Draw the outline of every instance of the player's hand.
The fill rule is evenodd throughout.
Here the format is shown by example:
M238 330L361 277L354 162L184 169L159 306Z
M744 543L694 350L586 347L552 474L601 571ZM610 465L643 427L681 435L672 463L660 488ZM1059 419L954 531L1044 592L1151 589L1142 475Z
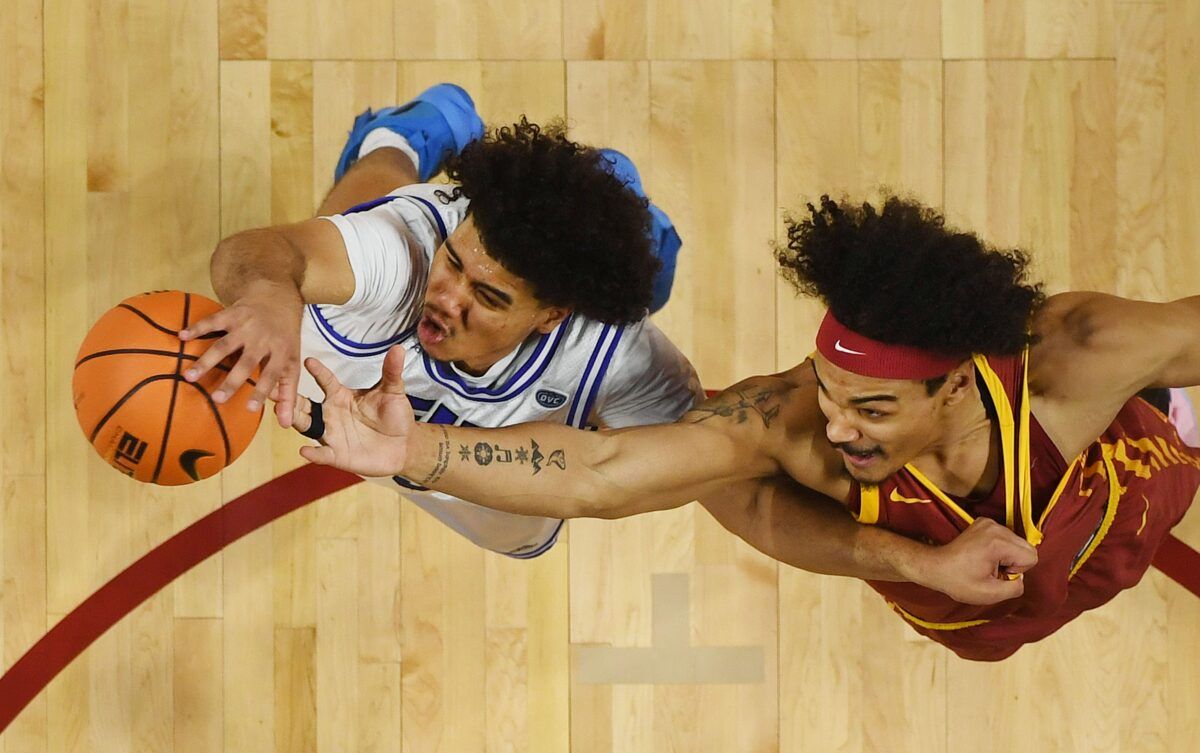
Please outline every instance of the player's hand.
M299 375L300 329L303 301L295 288L268 282L257 282L243 297L226 308L199 321L179 333L180 340L193 340L215 332L224 334L183 374L187 381L194 382L231 355L240 354L224 381L212 396L215 402L224 403L249 379L255 367L261 365L262 370L246 408L258 411L270 395L276 400L275 410L280 426L287 429L292 423Z
M318 464L329 465L364 476L373 477L391 476L400 473L406 459L408 441L413 432L415 418L403 386L404 347L397 345L389 350L384 360L381 381L369 390L351 390L342 385L328 368L313 358L306 359L305 365L325 394L322 410L325 427L320 446L301 447L300 453L305 459Z
M918 583L946 594L958 602L975 605L989 605L1021 596L1024 591L1023 574L1037 564L1038 557L1036 548L999 523L987 518L980 518L949 544L930 549Z

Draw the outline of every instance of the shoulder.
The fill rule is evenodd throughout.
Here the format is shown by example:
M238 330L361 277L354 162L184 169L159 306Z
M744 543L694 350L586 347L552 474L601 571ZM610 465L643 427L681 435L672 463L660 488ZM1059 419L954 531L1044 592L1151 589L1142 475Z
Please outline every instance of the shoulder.
M1034 332L1038 339L1030 349L1029 385L1034 411L1040 423L1065 457L1071 457L1096 439L1133 395L1146 386L1190 383L1195 374L1186 365L1187 355L1180 344L1197 341L1197 332L1188 330L1190 318L1179 302L1159 303L1128 299L1101 293L1065 293L1050 298L1034 320Z
M1050 296L1035 315L1032 328L1037 338L1035 345L1049 344L1059 348L1078 351L1102 351L1114 348L1121 348L1143 340L1150 327L1169 328L1178 321L1172 304L1125 298L1111 294L1089 291L1071 291Z
M379 229L381 223L413 231L426 228L431 236L439 236L439 241L454 230L466 217L469 201L464 197L455 197L453 193L455 186L443 184L409 184L395 189L385 195L359 204L341 213L322 217L342 227L352 226L356 224L372 225Z
M584 344L595 343L595 348L588 349L587 368L594 368L604 381L599 387L598 419L602 424L610 427L643 423L674 422L702 396L699 378L689 361L656 326L644 320L626 325L599 325L598 332L590 334L595 327L588 327L589 334L581 339Z
M390 195L404 198L433 214L435 221L443 225L447 234L451 232L465 219L469 206L469 200L464 196L455 196L455 184L410 184L393 191Z
M691 363L660 329L647 319L627 324L605 324L576 314L571 320L568 340L578 352L591 354L588 360L603 360L604 369L608 374L610 388L640 383L647 379L672 378L685 381L696 377Z
M623 325L615 325L620 331L621 338L617 351L618 356L628 362L644 369L658 367L671 363L686 366L690 371L691 365L688 360L661 329L647 318L634 323Z
M1106 294L1084 291L1072 291L1049 296L1033 318L1032 329L1037 338L1037 344L1047 343L1057 346L1085 347L1093 342L1102 329L1102 321L1110 312L1111 304L1121 299Z
M1168 315L1167 304L1128 299L1104 293L1082 291L1062 293L1050 297L1035 316L1032 328L1035 339L1031 347L1030 370L1031 388L1035 394L1052 395L1061 392L1073 392L1068 388L1087 376L1079 372L1094 373L1099 369L1111 377L1126 373L1129 361L1153 361L1163 339L1170 339L1171 329L1177 318ZM1136 375L1130 375L1130 385L1118 384L1119 391L1130 390L1136 393Z

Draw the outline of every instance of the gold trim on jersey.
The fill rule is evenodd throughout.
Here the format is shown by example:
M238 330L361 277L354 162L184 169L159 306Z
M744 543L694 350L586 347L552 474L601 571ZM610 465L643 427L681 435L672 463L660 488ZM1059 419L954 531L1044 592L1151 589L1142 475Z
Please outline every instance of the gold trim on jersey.
M1018 468L1022 471L1018 480L1018 488L1023 527L1027 541L1036 547L1044 538L1039 524L1035 523L1033 518L1032 471L1031 442L1030 436L1031 408L1028 373L1029 363L1029 353L1026 349L1022 361L1021 405L1018 451Z
M910 465L906 465L906 469L913 475L915 479L942 502L947 508L958 516L969 525L974 522L974 518L951 498L932 482L920 471L914 466Z
M879 501L879 488L875 485L869 486L860 486L860 499L859 512L856 514L852 513L858 523L872 525L878 523L880 506Z
M953 623L939 623L923 620L913 615L894 602L890 601L886 602L899 614L904 618L914 624L931 630L948 631L957 630L985 624L992 620L986 619L973 620Z
M1028 365L1029 355L1027 350L1022 356L1022 372L1020 388L1021 400L1019 412L1015 418L1012 406L1000 378L991 367L985 356L975 355L973 360L987 387L996 411L1001 433L1001 441L1004 467L1006 526L1015 531L1016 508L1019 508L1025 539L1035 547L1042 541L1043 535L1033 519L1032 500L1030 430L1030 416L1031 412L1028 382Z
M1016 427L1012 407L1000 378L992 368L985 357L977 354L973 356L973 361L989 392L996 414L1001 436L1002 468L1005 485L1005 525L1011 530L1015 530L1014 501L1014 476L1016 472L1014 453L1016 449ZM1027 409L1027 403L1023 408Z
M1110 529L1116 515L1121 495L1124 490L1120 485L1112 458L1113 454L1111 446L1102 444L1103 463L1106 471L1109 488L1108 503L1101 523L1096 533L1071 570L1068 577L1073 578L1078 571L1086 562L1103 541Z
M1142 494L1145 505L1139 528L1135 533L1135 536L1140 536L1145 527L1148 517L1148 509L1150 503L1147 496Z
M1087 451L1086 450L1071 461L1038 521L1039 530L1043 527L1050 513L1065 490L1066 485L1070 481L1076 465L1079 465L1084 459Z

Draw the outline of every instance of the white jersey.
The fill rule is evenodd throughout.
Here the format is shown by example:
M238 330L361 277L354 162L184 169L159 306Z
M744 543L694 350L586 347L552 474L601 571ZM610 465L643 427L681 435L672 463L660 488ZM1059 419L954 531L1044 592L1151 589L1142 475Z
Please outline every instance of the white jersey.
M534 421L551 421L582 428L612 428L677 421L702 392L691 364L649 319L626 326L604 324L573 313L548 335L534 334L480 377L467 374L450 363L435 361L423 352L415 332L433 253L466 216L467 200L444 202L445 185L407 185L388 196L328 219L341 230L355 279L355 293L343 306L313 305L306 308L302 328L302 356L319 358L349 388L367 388L378 382L385 353L395 343L405 346L404 385L418 421L490 428ZM371 479L395 488L481 546L518 557L536 556L552 546L563 521L497 512L396 478ZM310 399L322 400L322 392L310 375L303 372L299 392Z

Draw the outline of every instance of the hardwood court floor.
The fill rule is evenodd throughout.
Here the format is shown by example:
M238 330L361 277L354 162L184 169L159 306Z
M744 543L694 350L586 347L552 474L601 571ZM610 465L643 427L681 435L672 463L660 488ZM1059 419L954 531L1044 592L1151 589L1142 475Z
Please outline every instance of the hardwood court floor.
M9 0L0 19L0 480L0 664L7 667L64 614L144 552L220 504L298 464L295 438L264 428L251 451L220 478L178 490L137 486L99 463L76 427L70 400L71 361L88 324L122 297L153 288L207 290L207 256L225 233L308 217L325 191L350 118L362 108L399 102L440 79L464 84L489 122L566 115L579 139L619 147L637 161L653 198L674 217L686 242L673 301L658 319L712 387L795 363L809 352L818 312L776 280L770 250L785 212L824 192L869 192L881 184L915 193L999 244L1029 247L1050 289L1090 288L1161 300L1200 292L1200 0L440 0L426 4L383 0ZM571 751L575 753L918 751L1186 752L1200 749L1200 600L1157 573L1113 603L1000 665L968 664L910 632L864 585L781 568L735 541L696 507L612 523L580 521L547 557L520 563L480 552L387 491L357 487L290 516L230 547L136 610L81 656L0 737L2 753L389 751ZM705 669L682 677L661 656L691 647ZM1200 517L1194 514L1176 532L1200 547Z

